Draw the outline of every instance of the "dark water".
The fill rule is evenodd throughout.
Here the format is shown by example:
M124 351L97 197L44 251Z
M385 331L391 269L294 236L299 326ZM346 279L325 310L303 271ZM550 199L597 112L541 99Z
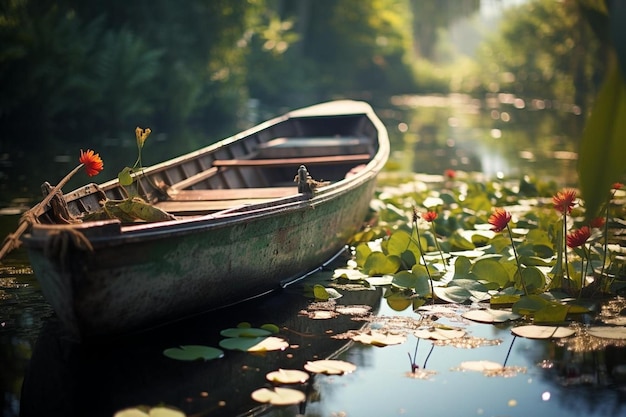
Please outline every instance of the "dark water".
M47 416L112 416L117 410L142 404L174 406L193 416L235 416L249 411L270 416L388 416L399 415L460 416L626 416L626 353L622 346L584 352L576 345L514 338L508 326L471 323L442 315L439 322L461 327L472 337L485 339L487 344L471 349L420 341L409 333L403 344L381 348L351 343L331 336L362 327L365 323L345 315L327 320L313 320L300 314L310 303L299 286L226 310L202 316L129 339L94 345L78 345L66 339L41 293L23 252L15 251L0 265L0 374L3 416ZM576 117L573 113L546 109L546 104L519 103L508 97L496 97L480 103L464 97L430 98L401 98L380 112L392 135L394 152L388 169L440 174L446 169L464 169L497 176L549 176L564 185L575 182ZM160 353L166 348L189 344L218 345L220 330L243 321L251 322L256 327L268 322L278 325L290 345L288 349L259 356L229 351L224 359L203 363L186 363L169 360ZM357 372L342 376L317 376L300 388L308 394L306 404L266 410L250 399L250 392L265 385L264 373L280 368L301 368L305 361L332 356L357 364ZM381 288L371 291L345 291L338 304L371 306L381 321L372 323L373 327L382 326L385 317L420 319L410 306L400 312L389 306ZM510 367L507 375L487 376L480 372L458 369L464 361L493 361ZM1 216L0 230L8 232L14 228L17 216ZM327 278L331 271L321 271L310 279ZM418 373L412 373L410 355L415 357ZM579 338L578 345L588 344L586 339Z

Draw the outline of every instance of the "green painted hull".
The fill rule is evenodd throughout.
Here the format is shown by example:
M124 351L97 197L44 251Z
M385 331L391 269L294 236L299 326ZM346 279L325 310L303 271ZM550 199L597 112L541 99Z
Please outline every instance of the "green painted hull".
M317 268L344 248L349 239L363 226L375 188L376 175L385 163L388 153L386 133L379 131L379 150L367 167L355 175L322 188L311 196L301 194L258 205L253 205L221 215L210 215L156 223L123 226L117 221L88 222L72 226L52 225L38 225L25 240L32 265L46 297L70 332L81 337L126 333L155 326L195 314L233 304L284 286ZM85 250L75 237L79 233L92 244L93 250Z

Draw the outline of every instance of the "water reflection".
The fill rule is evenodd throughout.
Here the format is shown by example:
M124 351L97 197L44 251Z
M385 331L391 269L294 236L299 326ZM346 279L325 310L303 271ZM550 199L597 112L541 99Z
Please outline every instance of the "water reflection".
M549 100L534 100L530 106L520 103L520 99L510 95L485 97L484 101L459 94L446 97L416 97L410 96L396 97L393 101L396 107L386 113L390 133L393 141L394 157L399 169L428 174L440 174L447 169L481 172L490 177L512 177L553 178L565 185L573 185L577 179L576 168L578 139L582 131L582 117L572 109L557 109Z

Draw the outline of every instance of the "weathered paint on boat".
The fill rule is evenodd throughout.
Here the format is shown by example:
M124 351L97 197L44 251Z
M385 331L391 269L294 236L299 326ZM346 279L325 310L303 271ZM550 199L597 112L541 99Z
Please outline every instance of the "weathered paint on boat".
M162 222L122 225L116 220L80 223L73 225L35 225L25 241L33 268L46 297L70 332L81 337L124 333L158 325L190 315L236 303L286 285L310 271L314 270L342 249L351 236L363 226L374 190L376 176L386 161L389 152L386 131L369 106L359 102L341 102L300 110L280 119L280 123L293 117L318 118L320 123L340 109L345 113L362 114L375 129L376 150L367 166L346 178L319 189L312 196L300 193L257 204L252 204L217 213ZM86 239L92 248L87 250ZM274 126L270 120L265 126Z

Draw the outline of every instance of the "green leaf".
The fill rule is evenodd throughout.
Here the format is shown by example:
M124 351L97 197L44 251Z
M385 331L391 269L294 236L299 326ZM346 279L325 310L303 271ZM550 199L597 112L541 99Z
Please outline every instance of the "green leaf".
M268 336L272 334L270 330L258 328L239 327L235 328L231 328L225 329L220 332L220 335L224 337L245 337L252 338Z
M372 252L368 257L363 267L363 272L369 275L376 275L393 274L398 271L401 265L400 257L396 256L387 256L381 252Z
M172 359L187 361L204 360L206 361L223 357L224 353L222 350L208 346L196 345L184 345L179 347L166 349L163 351L163 355Z
M416 260L421 256L421 252L417 244L417 241L412 238L410 234L403 230L398 230L392 234L388 241L387 247L387 251L389 255L394 255L401 256L406 250L413 252Z
M535 292L539 290L543 290L546 285L545 275L537 268L533 266L522 269L522 278L524 282L526 288L529 293ZM518 285L520 289L524 287Z
M317 284L313 286L313 292L315 299L322 300L327 300L331 297L330 296L325 287L321 285Z
M360 243L356 248L356 262L358 267L363 267L366 261L366 260L372 252L371 248L365 243Z
M535 323L556 323L564 321L568 313L570 307L567 305L555 303L551 303L538 310L534 314L534 319Z
M477 277L477 279L483 280L489 282L496 282L501 288L506 286L509 281L509 275L507 271L500 262L492 258L484 258L479 260L473 265L471 270L472 274Z
M619 180L624 171L624 155L626 155L626 117L622 117L626 112L626 87L621 73L617 65L613 65L609 71L606 79L597 97L591 114L584 129L579 151L578 172L581 193L585 203L587 220L596 217L603 203L607 200L611 184Z
M543 298L539 296L535 295L531 295L527 296L523 296L513 305L512 310L515 313L523 315L531 315L550 304L550 302Z
M131 175L132 171L133 170L129 167L125 167L123 170L118 173L118 179L119 183L123 186L128 186L132 184L133 183L133 179Z
M417 282L417 278L412 272L408 271L401 271L393 275L392 284L394 286L405 289L410 289L414 288Z
M454 274L453 279L462 278L466 278L469 274L472 264L469 258L463 256L459 256L456 260L454 266Z

